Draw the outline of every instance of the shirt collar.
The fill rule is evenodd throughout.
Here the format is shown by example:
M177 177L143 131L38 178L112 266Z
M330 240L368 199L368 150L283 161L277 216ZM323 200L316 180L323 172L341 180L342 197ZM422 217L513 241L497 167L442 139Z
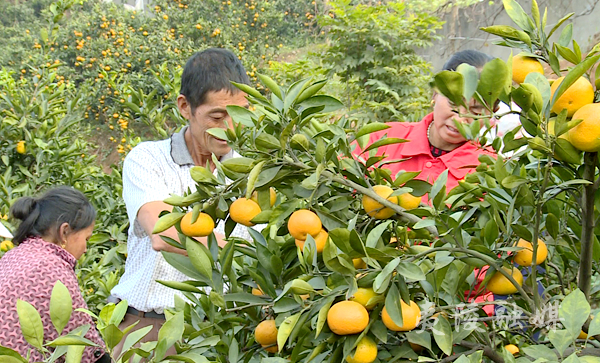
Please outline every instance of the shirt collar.
M28 243L41 246L41 248L35 248L39 250L44 249L56 255L65 261L70 267L74 269L77 262L77 259L69 252L63 248L53 243L45 241L41 237L37 236L33 236L26 239L22 242L23 244Z
M186 131L189 126L184 126L179 132L175 133L171 136L171 156L174 162L180 166L191 165L195 165L191 155L188 150L184 135ZM220 161L223 161L233 157L237 157L241 156L232 150L228 153L219 158Z
M408 141L406 145L402 149L402 156L409 157L420 155L427 155L431 156L431 154L429 146L429 142L427 138L427 130L429 126L433 120L433 112L424 117L422 121L414 124L412 134L418 136L414 138L414 142L413 140Z
M194 162L190 154L185 141L184 135L188 127L189 126L184 126L179 132L175 133L171 136L171 156L174 162L180 166L189 165L189 164L194 165Z

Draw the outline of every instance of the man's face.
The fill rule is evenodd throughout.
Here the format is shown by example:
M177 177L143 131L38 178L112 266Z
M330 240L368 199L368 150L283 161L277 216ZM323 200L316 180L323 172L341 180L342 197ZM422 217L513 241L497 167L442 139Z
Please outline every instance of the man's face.
M189 130L193 140L193 150L203 155L215 154L218 158L230 152L230 148L225 140L218 139L205 131L212 128L220 128L224 129L233 127L232 121L226 110L226 105L236 105L247 108L249 106L245 93L240 91L232 94L226 90L222 90L217 92L212 92L207 93L204 103L200 105L192 112L191 107L183 95L179 96L178 103L180 112L189 122L190 128Z

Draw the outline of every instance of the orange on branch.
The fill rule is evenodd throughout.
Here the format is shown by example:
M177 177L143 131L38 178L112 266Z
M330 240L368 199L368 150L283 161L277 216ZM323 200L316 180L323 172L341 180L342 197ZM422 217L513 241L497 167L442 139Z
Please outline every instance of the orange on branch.
M315 237L322 231L322 224L320 219L315 212L305 209L304 209L293 212L288 221L287 225L289 233L297 240L304 241L306 240L308 234Z
M518 55L513 57L512 64L512 79L515 83L520 84L524 82L527 75L534 72L544 75L544 70L542 65L536 58L523 55Z
M358 343L355 350L354 354L347 357L346 360L349 363L369 363L374 362L377 357L378 350L377 349L377 345L369 336L364 336Z
M573 114L572 120L582 119L583 121L571 129L567 133L569 142L577 149L582 151L593 152L600 151L600 103L591 103L583 106Z
M521 238L515 245L517 247L521 247L522 249L516 252L514 256L514 262L522 266L531 266L533 263L533 247L532 243L525 240ZM536 264L538 265L542 263L546 260L548 254L548 250L546 244L540 239L538 239L538 247L536 253Z
M408 210L414 209L419 207L421 201L421 197L418 197L413 195L409 193L405 193L398 196L398 204L405 209Z
M268 319L270 320L265 320L258 324L255 330L255 338L256 342L257 342L263 346L268 346L277 343L277 338L278 330L276 326L275 320Z
M363 208L368 215L373 218L378 219L385 219L389 218L395 214L395 213L391 208L385 207L381 204L368 196L364 195L362 199ZM397 196L389 197L393 192L393 189L388 186L382 185L374 185L373 189L377 195L378 195L397 205L399 200Z
M321 230L317 235L313 237L315 241L316 249L316 253L320 253L323 251L327 241L328 237L328 232L323 229L321 229ZM298 248L303 249L304 245L306 241L297 239L296 238L295 243Z
M254 223L250 222L253 218L257 216L261 211L261 210L258 204L252 200L244 198L239 198L233 202L230 207L229 212L231 219L240 224L247 226L254 226Z
M567 116L569 117L573 116L576 111L585 105L593 102L594 98L594 92L593 87L589 81L584 77L580 77L556 100L551 109L554 113L559 114L563 109L567 109ZM553 98L556 91L564 79L566 77L560 77L553 82L551 86L551 98Z
M201 212L198 215L198 217L194 223L191 223L192 221L193 212L189 212L181 219L180 224L181 229L182 233L188 236L193 237L203 237L207 236L211 234L215 226L214 221L211 216L205 213Z
M393 331L409 331L414 329L419 323L421 319L421 312L419 306L415 302L411 300L408 305L402 300L400 301L401 307L403 324L400 326L395 323L394 322L389 315L385 306L382 311L382 321L387 328Z
M274 189L272 188L270 188L270 206L273 207L276 201L277 195ZM254 191L250 199L259 204L257 191Z
M327 317L327 322L329 327L335 334L342 335L348 335L360 333L365 329L369 322L369 314L364 306L354 301L342 301L333 305L328 312Z
M378 295L374 291L372 287L368 288L358 288L354 295L348 300L357 302L364 306L367 310L369 310L373 309L376 305L377 304L369 304L369 300L374 297Z
M490 279L487 284L487 289L491 292L498 295L508 295L516 293L518 291L517 287L512 284L508 278L498 271L495 271ZM511 270L507 267L502 267L502 269L511 275L521 287L523 283L523 276L519 269L513 266Z

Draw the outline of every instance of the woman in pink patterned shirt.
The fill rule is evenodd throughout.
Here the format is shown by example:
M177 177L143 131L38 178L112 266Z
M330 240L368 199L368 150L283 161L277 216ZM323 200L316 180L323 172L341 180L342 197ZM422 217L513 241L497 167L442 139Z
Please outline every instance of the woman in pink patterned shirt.
M22 220L12 241L18 246L5 254L0 260L0 339L0 345L15 350L31 361L41 361L45 358L25 340L22 334L16 307L17 300L23 300L33 305L39 311L44 327L44 342L51 341L59 336L51 321L49 307L52 289L57 281L61 281L69 290L73 304L73 312L63 334L83 325L89 325L89 329L85 337L98 345L85 348L81 361L85 363L102 362L110 362L110 357L105 352L106 348L90 316L85 313L74 310L80 308L88 309L81 294L74 269L77 261L85 251L87 242L92 233L96 212L88 200L81 192L69 187L59 187L49 191L39 198L23 197L16 201L10 210L12 217Z

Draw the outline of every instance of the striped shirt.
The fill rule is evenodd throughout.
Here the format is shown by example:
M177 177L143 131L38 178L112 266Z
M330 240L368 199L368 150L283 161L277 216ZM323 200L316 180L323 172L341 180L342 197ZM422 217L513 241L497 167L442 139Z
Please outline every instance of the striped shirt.
M152 248L151 240L137 220L138 211L146 203L164 200L172 194L181 196L196 189L196 182L191 178L190 171L194 163L185 143L184 134L187 126L167 140L142 142L132 149L125 159L123 169L123 195L130 224L127 246L128 255L126 260L125 271L118 284L112 289L111 294L119 299L128 301L128 305L140 311L163 313L164 308L173 307L175 294L182 297L180 292L160 284L155 280L172 281L183 281L191 279L166 262L162 254ZM231 235L250 240L250 236L245 226L237 225ZM215 228L216 233L224 234L224 224L222 220ZM221 161L238 155L231 150Z

